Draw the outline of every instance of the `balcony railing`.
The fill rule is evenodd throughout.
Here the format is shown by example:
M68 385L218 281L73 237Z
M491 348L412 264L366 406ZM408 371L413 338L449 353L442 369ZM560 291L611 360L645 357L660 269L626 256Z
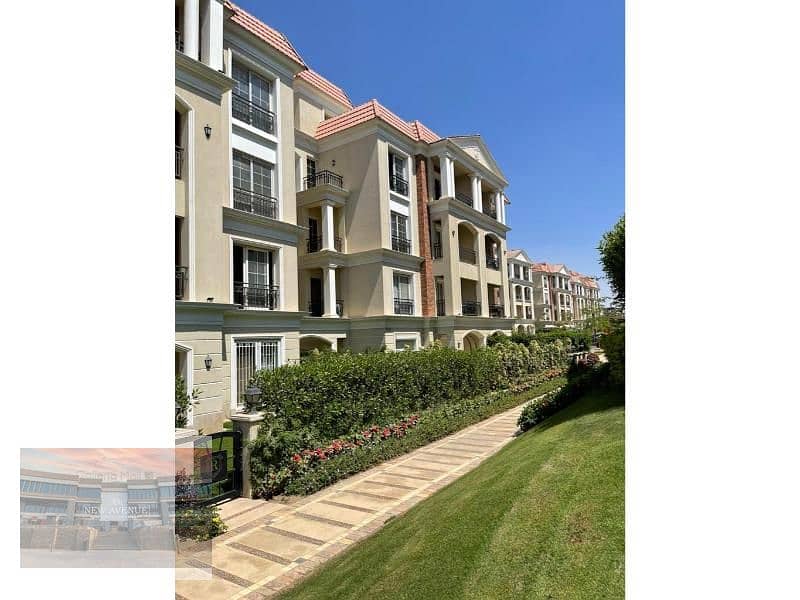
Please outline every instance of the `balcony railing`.
M322 302L308 301L308 311L311 317L321 317L324 313L324 306ZM342 301L337 300L335 309L337 316L341 317L343 314L343 305Z
M402 315L413 315L414 307L413 300L397 298L394 298L394 313Z
M273 197L259 194L253 191L240 188L234 188L234 208L240 210L266 217L273 218L277 218L277 199Z
M232 100L232 114L233 118L251 125L256 128L273 135L275 131L275 114L255 104L248 99L233 93Z
M399 176L395 174L390 174L390 190L402 195L407 196L408 194L408 181Z
M323 236L317 236L315 237L311 237L306 240L306 249L308 253L312 253L321 251L325 249L323 245ZM333 240L333 249L338 252L342 252L342 239L336 235Z
M489 316L491 317L500 318L504 317L504 306L501 304L489 304Z
M184 151L182 147L176 146L175 149L175 179L182 179L182 171L183 157Z
M473 207L473 201L472 197L468 195L461 192L455 192L455 196L457 200L470 207Z
M175 46L176 50L183 52L184 47L181 33L179 30L175 30Z
M432 247L432 258L435 259L441 259L443 256L442 245L439 243L435 243Z
M392 249L396 251L408 254L412 253L411 252L411 241L405 237L392 236Z
M490 256L486 255L486 264L487 268L493 269L495 270L499 270L500 266L499 261L497 258Z
M467 316L479 316L481 313L481 303L473 301L462 301L462 315Z
M437 316L445 316L445 302L443 298L438 298L436 301L437 312Z
M243 308L264 308L273 310L277 308L279 303L279 287L275 285L257 285L240 282L234 282L234 303L239 305Z
M496 208L493 204L488 206L484 206L482 212L487 215L495 219L497 218L497 213Z
M476 257L476 253L473 249L464 247L459 247L459 257L462 262L465 262L473 265L477 263Z
M324 170L308 176L304 180L306 189L314 188L319 185L330 185L342 189L344 188L342 176L331 171L327 170Z
M183 299L185 294L185 289L187 280L187 276L188 268L184 266L177 266L177 264L175 268L176 274L176 282L175 280L176 287L175 289L176 299Z

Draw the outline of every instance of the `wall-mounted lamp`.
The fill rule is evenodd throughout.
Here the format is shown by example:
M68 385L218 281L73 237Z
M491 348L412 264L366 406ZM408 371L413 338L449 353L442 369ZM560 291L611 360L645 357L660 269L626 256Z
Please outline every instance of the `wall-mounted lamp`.
M456 233L454 229L453 231L451 231L452 238L453 236L454 238Z
M212 357L209 355L207 355L204 360L204 363L207 371L210 371L212 364Z
M207 124L206 124L204 128L205 135L207 139L210 138L212 130L211 126Z
M331 163L332 167L335 167L336 165L336 160L334 159L332 159Z
M214 299L214 297L207 297L207 302L212 303L213 303Z

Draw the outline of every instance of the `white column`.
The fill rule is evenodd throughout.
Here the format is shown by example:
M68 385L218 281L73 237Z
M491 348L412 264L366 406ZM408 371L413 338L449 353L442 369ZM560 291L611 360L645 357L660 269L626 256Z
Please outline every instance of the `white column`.
M482 184L480 176L476 174L470 174L472 188L473 208L478 211L482 213Z
M199 0L184 0L183 17L183 31L184 53L188 56L197 60L199 59Z
M322 250L334 250L334 226L333 205L328 202L323 202L322 205Z
M336 310L336 265L330 265L326 267L323 267L324 305L324 310L323 317L338 317Z
M449 154L443 154L439 156L442 185L442 196L447 197L454 197L455 195L454 170L453 159Z
M221 71L223 66L223 2L220 0L202 0L203 4L203 20L201 46L203 62L215 70Z
M497 215L497 220L502 223L504 223L504 219L503 212L504 208L503 206L504 202L503 201L502 192L496 192L494 197L496 213Z

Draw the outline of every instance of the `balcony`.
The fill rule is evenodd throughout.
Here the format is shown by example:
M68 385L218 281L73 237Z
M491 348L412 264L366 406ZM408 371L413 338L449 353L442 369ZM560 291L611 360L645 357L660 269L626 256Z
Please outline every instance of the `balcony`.
M234 208L243 211L274 219L277 218L277 199L273 197L262 195L252 191L240 188L234 188Z
M324 312L324 307L322 302L317 302L309 301L307 306L307 310L311 317L319 317L323 316ZM335 309L337 316L341 317L343 314L343 305L342 301L337 300Z
M414 309L414 305L413 300L408 299L394 298L394 313L400 315L413 315Z
M273 310L277 308L279 303L279 287L274 285L268 285L268 286L249 284L241 282L234 282L234 304L238 304L243 308L263 308Z
M321 251L325 249L323 246L323 236L317 236L315 237L311 237L306 240L306 249L308 253L312 253ZM342 252L342 241L340 237L336 236L333 240L333 249L338 252Z
M344 189L343 181L343 177L340 175L328 170L324 170L308 176L304 179L305 189L310 189L322 185L329 185L340 189Z
M239 95L232 94L232 114L233 118L248 124L260 130L270 134L275 134L275 115L274 113L259 106Z
M443 256L442 245L439 243L435 243L432 247L432 258L435 259L441 259Z
M503 318L505 313L504 312L504 306L501 304L489 304L489 316L496 318Z
M182 179L182 169L184 149L176 145L175 150L175 179Z
M462 316L479 316L481 313L481 303L474 301L462 301Z
M437 298L436 303L437 312L437 316L445 316L445 302L443 298Z
M409 187L407 183L409 182L395 174L390 174L390 190L395 192L404 196L408 196Z
M176 299L180 300L184 299L188 268L184 266L177 266L177 264L175 268L176 274L175 289Z
M488 206L484 206L482 212L487 215L495 219L497 219L497 213L496 208L493 204Z
M182 35L180 31L179 30L175 30L175 49L178 51L183 52L184 45L183 44Z
M459 255L460 261L473 265L477 264L476 253L473 249L459 246Z
M410 240L406 238L392 235L392 249L398 252L409 254L411 253L411 244Z
M500 268L499 260L496 258L491 256L487 256L486 259L486 264L487 268L493 269L495 270L499 270Z
M455 198L459 201L468 206L472 208L473 206L473 201L472 197L468 195L461 192L455 192Z

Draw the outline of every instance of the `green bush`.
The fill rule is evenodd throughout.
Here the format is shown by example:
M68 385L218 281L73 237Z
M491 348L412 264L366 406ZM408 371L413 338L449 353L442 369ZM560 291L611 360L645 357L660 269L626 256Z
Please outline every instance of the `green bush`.
M600 344L605 353L609 366L609 380L613 385L624 386L625 378L625 327L623 322L610 333L601 338Z
M587 329L559 329L551 329L536 333L534 339L540 343L548 343L559 340L572 346L575 348L589 350L592 340L592 333Z
M507 391L494 392L430 410L421 414L417 426L407 431L403 437L391 437L376 443L356 448L319 463L288 481L284 491L289 494L310 494L353 474L366 470L380 463L407 453L519 404L526 399L548 392L564 384L566 380L560 376L544 381L544 375L537 375Z
M192 401L196 400L200 391L196 389L189 395L185 382L182 376L176 375L175 380L175 428L186 428L188 416L188 410Z
M523 409L517 422L522 431L527 431L533 427L575 401L592 389L606 385L609 377L608 364L597 367L584 366L570 369L569 380L561 389L547 394L543 398L538 398L526 405Z

